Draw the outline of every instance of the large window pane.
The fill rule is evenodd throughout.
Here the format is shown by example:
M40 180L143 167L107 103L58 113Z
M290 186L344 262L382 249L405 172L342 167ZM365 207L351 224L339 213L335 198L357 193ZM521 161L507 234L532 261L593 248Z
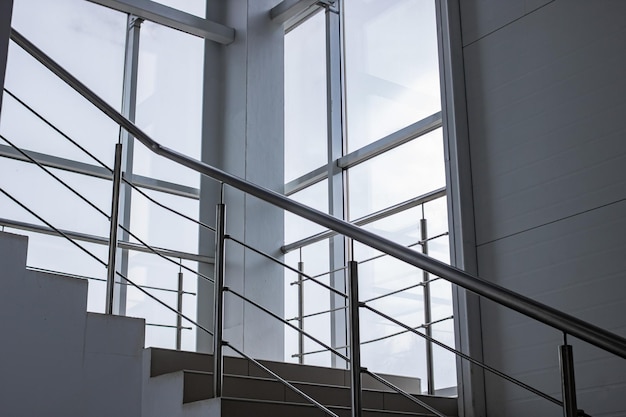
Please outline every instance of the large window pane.
M297 240L307 237L325 230L323 227L286 211L285 216L285 239L286 243L291 243ZM324 180L295 194L290 197L294 200L324 212L328 212L328 181Z
M289 181L325 164L327 160L326 67L325 20L323 13L319 13L285 35L285 180Z
M370 160L360 164L349 170L349 184L350 218L355 219L376 211L407 200L445 186L445 174L442 132L438 129Z
M352 151L436 112L441 109L440 98L435 0L352 0L345 2L345 42L348 150Z
M193 36L149 22L143 22L141 32L137 108L136 123L149 135L161 144L189 156L200 159L203 84L202 79L203 57L203 40ZM199 187L199 174L154 154L136 142L133 172L143 175L196 187Z
M173 8L201 17L205 17L206 9L206 0L187 0L183 1L177 0L152 0L154 1Z

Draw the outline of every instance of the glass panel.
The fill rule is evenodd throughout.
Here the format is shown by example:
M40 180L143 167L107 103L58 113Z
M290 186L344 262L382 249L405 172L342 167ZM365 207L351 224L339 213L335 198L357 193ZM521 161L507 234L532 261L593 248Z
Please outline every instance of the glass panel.
M324 13L319 13L285 35L285 182L290 181L327 163L327 126L325 17Z
M47 221L57 228L100 236L108 236L109 230L109 223L107 217L94 209L38 167L33 164L2 158L0 164L0 187L5 190ZM108 216L110 210L111 185L109 181L94 178L53 169L48 169L56 175L98 207ZM1 217L41 225L45 225L16 204L3 197L8 202L2 205ZM14 180L19 177L19 181Z
M191 157L200 159L201 139L203 77L203 40L193 36L149 22L143 22L141 30L136 119L138 126L159 143ZM199 187L199 174L154 154L136 141L133 172L138 174L195 187Z
M349 177L349 199L350 219L356 219L365 215L407 200L425 193L445 186L445 171L442 136L441 129L437 129L370 160L353 167L348 171Z
M456 355L438 346L433 346L433 357L435 377L435 390L446 390L439 393L442 395L456 395L457 378L456 371ZM452 319L432 325L433 337L437 340L442 342L451 347L455 347L454 336L454 324Z
M118 110L121 102L126 15L80 0L39 1L33 0L17 0L13 16L13 26ZM112 165L115 144L119 136L119 127L15 44L10 43L5 86L54 125L108 164ZM19 147L92 164L96 163L83 154L5 93L2 117L2 133Z
M436 112L441 109L438 64L438 52L435 1L429 0L353 0L345 2L345 41L348 151L353 151Z
M288 243L307 237L325 230L324 228L293 214L285 212L285 241ZM292 199L324 212L328 212L328 181L324 180L318 183L292 195Z
M206 10L206 0L187 0L183 1L177 0L152 0L158 3L186 12L204 18Z
M126 29L126 14L122 13L82 0L14 0L12 19L12 26L113 106L119 108L121 104L121 97ZM50 92L34 83L28 90L36 92L46 91L45 98L55 96ZM15 74L28 83L32 83L34 79L27 73ZM82 120L75 116L75 121Z
M140 194L133 190L130 230L145 242L153 246L193 253L197 253L198 243L198 226L194 223L156 205ZM198 219L198 211L199 201L155 191L141 190L146 194L165 206L178 211L194 219Z
M176 336L175 328L161 326L176 326L176 315L172 312L132 286L128 286L127 315L133 317L144 317L147 323L160 326L146 326L146 334L145 345L171 348L175 348ZM152 254L137 252L131 252L129 258L129 277L135 284L173 290L177 290L179 267ZM145 289L150 293L171 307L177 309L177 296L176 292ZM196 316L196 297L187 293L183 298L183 313L194 321ZM196 292L196 284L197 280L192 272L183 269L183 287L185 291ZM195 350L195 330L183 329L182 349ZM197 262L184 261L184 265L194 270L198 269ZM183 319L182 326L187 327L194 327Z

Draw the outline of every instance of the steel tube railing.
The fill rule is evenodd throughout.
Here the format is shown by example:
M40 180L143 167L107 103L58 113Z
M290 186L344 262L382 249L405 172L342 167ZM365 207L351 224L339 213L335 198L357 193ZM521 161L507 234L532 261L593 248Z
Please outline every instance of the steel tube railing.
M399 244L290 199L274 191L260 187L247 181L160 145L122 115L16 31L12 28L11 39L113 120L125 129L154 153L236 188L251 195L350 238L384 252L411 265L429 272L497 303L572 335L593 345L626 359L626 339L615 334L507 289L469 274L461 270L416 252Z

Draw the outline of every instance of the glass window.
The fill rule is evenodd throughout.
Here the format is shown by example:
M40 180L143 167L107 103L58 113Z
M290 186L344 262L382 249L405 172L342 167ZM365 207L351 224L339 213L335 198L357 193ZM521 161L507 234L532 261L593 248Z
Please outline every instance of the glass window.
M438 62L438 50L435 5L433 0L353 0L345 2L345 56L348 151L352 151L441 110Z
M288 33L285 37L285 182L290 181L325 164L327 159L326 66L325 19L324 13L317 14Z
M205 17L206 7L206 0L187 0L183 1L177 0L152 0L158 3L183 11L190 14L193 14L200 17Z
M286 243L291 243L297 240L307 237L325 230L326 229L318 225L293 214L285 212L285 239ZM318 183L292 195L292 199L323 212L328 212L328 181L324 180Z
M350 219L356 219L365 215L407 200L445 186L445 172L442 133L441 128L429 133L352 168L348 171L349 179L349 203Z
M203 40L193 36L149 22L143 22L141 29L136 120L139 127L155 140L161 144L193 158L200 159L202 119L203 70ZM133 173L195 187L199 187L199 174L193 171L152 153L136 141Z

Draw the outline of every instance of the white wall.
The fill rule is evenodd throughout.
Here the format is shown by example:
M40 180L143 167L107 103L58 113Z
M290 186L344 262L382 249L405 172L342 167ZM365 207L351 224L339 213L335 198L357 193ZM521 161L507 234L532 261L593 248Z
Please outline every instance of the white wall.
M626 3L620 0L587 1L583 0L528 1L508 0L460 0L476 235L478 275L626 337L626 256L626 136L626 55L623 51L626 43ZM489 303L482 302L483 355L488 363L560 398L557 346L563 338L559 333ZM574 340L579 407L595 417L626 415L626 362ZM489 375L487 379L487 407L489 416L562 415L560 409Z
M84 280L49 275L25 270L27 237L0 232L0 332L2 339L0 346L0 415L13 417L48 416L89 417L122 416L132 417L141 415L142 359L144 320L86 313L88 283Z

